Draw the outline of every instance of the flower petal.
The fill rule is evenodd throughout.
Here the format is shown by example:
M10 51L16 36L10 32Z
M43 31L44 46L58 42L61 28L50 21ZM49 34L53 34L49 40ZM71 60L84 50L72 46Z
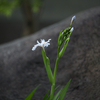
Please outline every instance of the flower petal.
M33 51L39 46L41 45L39 44L38 44L34 45L34 47L32 48L32 52Z
M39 41L37 40L38 45L39 43Z
M49 44L50 46L50 43L46 42L44 45L44 47L48 47Z
M43 39L41 39L41 43L44 43L46 41Z
M47 42L50 42L51 39L49 39L46 43L44 39L43 40L42 38L40 43L37 39L37 44L33 46L35 47L32 48L32 52L33 51L39 46L43 48L45 47L49 47L47 46L51 44Z
M51 39L50 39L46 42L50 42Z

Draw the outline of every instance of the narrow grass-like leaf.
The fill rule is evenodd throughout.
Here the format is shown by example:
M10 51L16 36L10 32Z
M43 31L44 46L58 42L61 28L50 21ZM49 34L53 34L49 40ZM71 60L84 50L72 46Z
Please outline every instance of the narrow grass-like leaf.
M58 97L62 90L62 87L54 97L53 100L57 100Z
M61 45L62 37L62 31L61 31L58 38L58 45L60 46Z
M53 83L54 79L50 66L50 62L48 57L47 57L45 52L42 48L42 53L43 59L47 73L49 80L51 84Z
M32 98L32 97L37 89L40 85L38 85L29 95L24 99L27 100L31 100Z
M57 90L59 86L58 85L55 89L55 92Z
M52 84L54 80L54 78L51 70L49 58L47 56L46 58L47 68L46 68L48 75L50 78L51 79L49 79Z
M49 100L50 98L50 96L48 96L49 90L44 97L43 100ZM55 89L55 92L57 90L59 86L58 85Z
M45 100L50 100L50 95L49 97Z
M63 100L66 93L68 89L69 85L71 81L71 78L69 81L63 89L60 94L58 100Z
M43 99L43 100L47 100L49 91L48 91L45 95Z

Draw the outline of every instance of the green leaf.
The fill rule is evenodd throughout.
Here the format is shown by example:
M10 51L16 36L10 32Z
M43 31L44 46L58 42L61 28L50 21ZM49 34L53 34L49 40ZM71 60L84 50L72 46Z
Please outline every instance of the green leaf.
M55 89L55 92L59 87L58 85Z
M50 100L50 96L46 99L49 100Z
M68 89L69 85L71 81L71 78L69 81L63 89L60 94L58 100L63 100L66 93Z
M48 91L45 95L43 99L43 100L47 100L49 91Z
M49 100L50 98L50 94L48 97L49 90L45 95L43 99L44 100ZM58 85L55 89L55 92L57 90L59 86Z
M47 62L46 60L47 65L46 69L49 79L51 83L52 84L54 80L54 79L50 66L50 62L48 56L47 58Z
M40 85L38 85L29 95L24 99L27 100L31 100L32 98L32 97L37 89Z
M63 34L67 39L68 37L69 36L71 27L66 28L63 32Z
M63 55L65 51L68 44L70 38L67 38L65 41L64 45L59 54L59 58L61 58Z
M62 90L62 87L54 97L53 100L57 100L58 97Z
M53 83L54 79L50 66L50 62L48 57L47 57L44 49L42 49L42 53L43 59L47 73L49 80L51 84Z
M62 40L62 32L61 30L58 38L58 44L60 47Z

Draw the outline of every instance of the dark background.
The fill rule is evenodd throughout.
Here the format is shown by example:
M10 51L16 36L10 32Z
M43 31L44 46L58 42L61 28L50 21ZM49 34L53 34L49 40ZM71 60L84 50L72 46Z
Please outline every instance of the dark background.
M35 27L36 25L35 29L36 28L35 32L43 28L60 21L70 16L72 16L79 12L95 7L100 6L100 0L44 0L43 5L41 8L41 10L37 16L36 14L36 22ZM20 9L20 8L14 10L11 16L7 17L4 15L0 15L0 44L3 44L19 38L23 37L22 35L24 27L24 24L23 15Z

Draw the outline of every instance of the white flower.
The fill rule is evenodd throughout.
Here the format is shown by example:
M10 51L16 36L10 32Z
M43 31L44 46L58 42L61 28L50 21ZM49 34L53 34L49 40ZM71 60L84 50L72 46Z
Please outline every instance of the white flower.
M32 48L32 52L33 51L39 46L43 48L45 47L49 47L47 46L51 44L49 43L51 39L50 39L47 41L46 41L43 39L41 39L41 43L40 44L38 40L37 39L37 44L33 46L35 47Z
M73 16L71 20L71 23L73 23L73 22L76 18L76 16Z

